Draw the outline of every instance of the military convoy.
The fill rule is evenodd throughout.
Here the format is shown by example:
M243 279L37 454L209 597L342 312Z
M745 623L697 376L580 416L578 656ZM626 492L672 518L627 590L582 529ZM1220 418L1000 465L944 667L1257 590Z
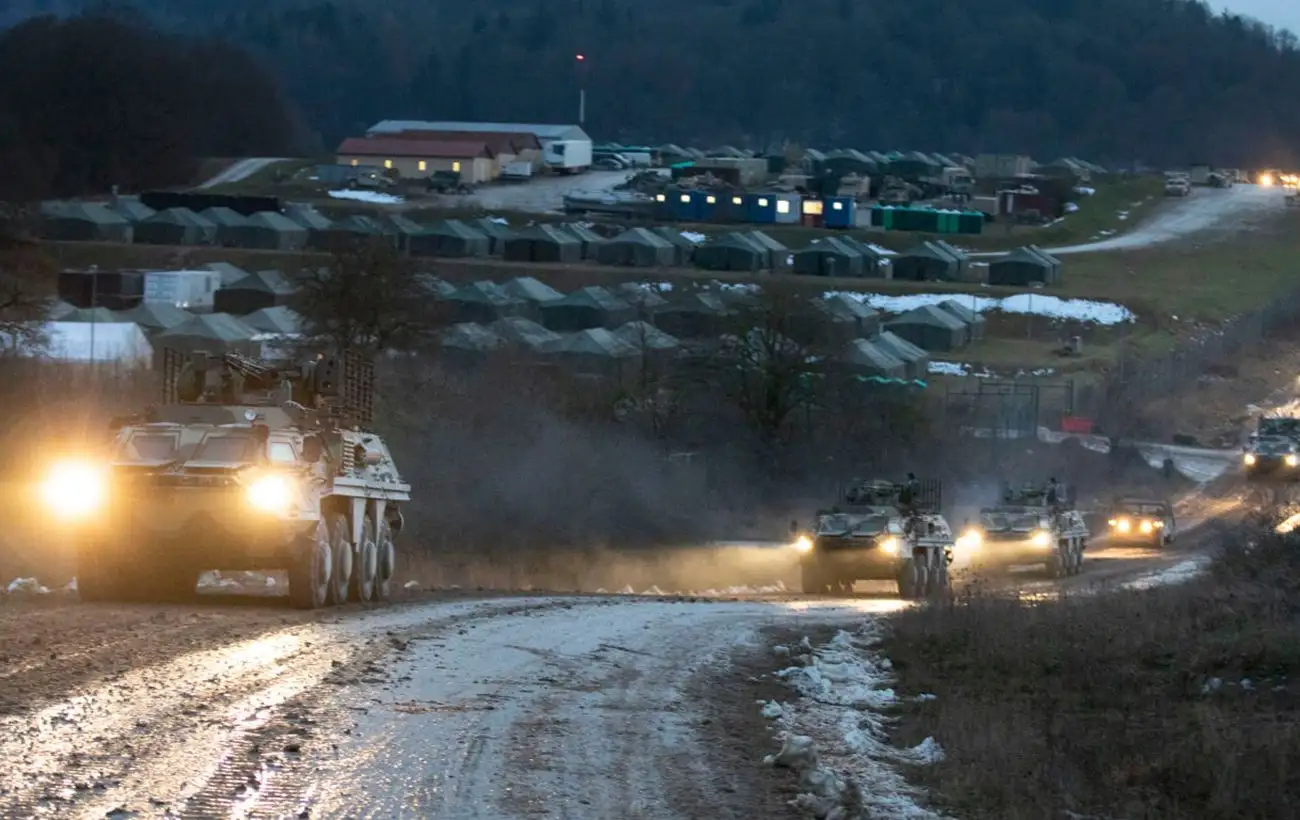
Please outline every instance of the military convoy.
M981 509L979 522L961 534L959 543L970 555L972 568L976 570L1006 569L1012 566L1044 565L1050 577L1058 578L1079 574L1090 533L1084 517L1075 507L1074 493L1069 489L1042 484L1028 483L1017 488L1004 483L999 504Z
M1243 448L1243 464L1247 480L1295 481L1300 478L1300 419L1280 416L1266 416L1258 419L1256 432L1250 436L1248 443Z
M135 416L113 420L111 447L106 459L57 465L45 485L47 499L73 528L80 595L88 601L165 601L194 591L200 571L210 569L287 570L290 599L295 607L310 609L352 601L377 601L390 597L396 562L395 539L403 529L402 504L410 499L410 486L403 480L383 439L364 428L372 420L373 366L358 356L321 357L300 367L281 368L235 354L216 357L194 352L187 363L177 351L165 350L163 360L164 402Z
M793 544L799 552L803 591L808 594L849 593L857 580L895 581L900 597L912 599L943 594L949 587L948 567L953 558L953 534L940 512L941 486L937 481L898 484L885 480L854 480L844 489L841 502L828 510L818 510L812 531L800 534L797 522L792 523Z

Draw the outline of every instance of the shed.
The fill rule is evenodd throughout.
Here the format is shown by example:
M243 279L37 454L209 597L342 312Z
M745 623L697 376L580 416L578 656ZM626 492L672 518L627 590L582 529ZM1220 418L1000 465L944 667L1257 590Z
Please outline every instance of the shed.
M927 378L930 358L926 351L887 329L871 340L880 349L889 353L904 363L907 369L907 378L923 380Z
M226 232L233 237L233 243L239 247L270 250L300 250L308 246L309 230L283 214L271 211L261 211L247 217L241 227L230 229Z
M956 298L952 298L939 303L937 307L949 313L967 326L969 330L968 343L980 340L984 337L987 322L985 318L968 304Z
M468 225L483 234L489 241L489 255L500 255L504 254L505 242L515 234L506 222L498 218L484 217L473 221Z
M213 262L200 266L204 269L217 273L220 279L220 287L228 287L238 282L248 276L249 272L232 264L224 262Z
M134 242L141 244L176 245L197 245L210 244L216 240L217 226L206 218L186 208L173 208L160 211L134 225Z
M564 294L532 277L516 277L503 284L502 288L509 294L538 306L564 299Z
M110 322L93 324L59 321L45 323L42 328L47 342L44 352L49 358L66 363L112 362L130 366L149 366L154 352L142 328L134 323L115 320Z
M756 272L769 267L770 252L743 233L733 232L698 247L695 251L692 262L695 267L707 270Z
M248 315L264 308L290 305L297 293L295 283L278 270L266 270L252 273L233 285L225 287L217 291L214 297L214 310L220 313L239 315Z
M807 247L794 253L793 272L802 275L833 277L861 277L863 273L863 258L861 253L847 243L833 237L818 239Z
M940 352L959 350L965 346L970 335L970 329L966 324L951 314L934 305L923 305L907 312L886 323L886 328L897 335L927 351Z
M575 237L566 231L553 225L541 224L527 227L504 241L503 257L508 261L523 262L576 263L582 260L582 243Z
M948 253L937 247L933 243L925 242L898 255L892 260L893 278L911 281L956 281L960 273L959 262Z
M668 226L656 226L653 231L673 247L673 260L671 264L681 267L690 264L697 249L697 244L686 238L678 229Z
M239 247L240 230L248 224L248 218L226 207L219 206L205 209L198 214L215 226L215 235L212 243L225 247Z
M132 223L138 222L148 218L156 213L155 209L146 205L136 196L114 196L107 205L109 210L121 216Z
M679 338L715 337L724 331L727 320L732 313L719 296L713 293L695 292L681 298L675 298L655 313L655 325L668 333Z
M505 341L535 353L542 353L561 340L560 334L546 328L536 322L520 316L508 316L491 323L488 328Z
M909 378L908 365L886 346L875 341L866 339L855 339L848 344L841 355L840 360L849 370L858 374L900 379Z
M162 303L144 303L129 310L118 314L118 321L128 321L136 324L149 333L154 333L171 329L182 325L193 318L193 314L172 304Z
M531 306L523 300L506 292L501 286L489 281L479 281L462 287L445 297L445 301L450 307L453 318L461 322L476 322L487 324L508 316L517 315L528 310Z
M92 203L58 203L43 203L40 209L42 220L42 236L53 241L131 242L133 233L132 224L124 217L98 204Z
M579 223L565 223L560 227L573 236L580 242L581 250L581 258L585 260L591 260L596 258L600 247L605 244L607 240L584 225Z
M242 317L242 321L251 328L262 333L289 335L294 335L302 333L305 326L302 316L287 306L279 305L271 307L264 308Z
M184 324L164 331L153 338L156 353L167 347L183 354L202 350L214 354L220 354L233 352L256 357L260 348L252 339L258 334L237 317L222 313L196 315Z
M412 238L410 246L412 255L422 256L427 255L454 258L460 258L488 256L492 248L492 240L480 231L460 220L444 220L431 225L422 236Z
M559 332L572 332L598 327L616 327L636 318L635 310L627 303L603 288L596 286L588 286L569 294L561 299L539 305L543 324L549 329Z
M638 227L627 230L598 248L597 259L601 264L610 265L638 267L665 267L673 265L677 254L675 247L660 235L644 227Z
M754 230L747 233L747 237L767 253L766 262L766 267L774 271L785 271L789 266L790 251L786 246L762 231Z
M614 335L624 342L644 354L650 355L674 352L681 348L680 341L649 323L639 320L626 323L615 330Z

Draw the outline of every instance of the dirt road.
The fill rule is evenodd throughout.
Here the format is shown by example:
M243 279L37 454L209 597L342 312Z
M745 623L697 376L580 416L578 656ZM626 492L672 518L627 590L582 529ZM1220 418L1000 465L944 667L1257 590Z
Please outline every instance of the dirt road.
M498 210L538 213L559 213L563 211L563 200L566 195L579 194L591 195L611 191L620 183L632 176L634 172L624 171L589 171L582 174L570 176L542 176L525 183L515 184L504 183L484 187L472 194L458 199L458 205L479 207L489 211Z
M240 182L264 168L275 163L285 161L283 158L246 158L235 162L211 178L197 186L197 190L206 190L220 185Z

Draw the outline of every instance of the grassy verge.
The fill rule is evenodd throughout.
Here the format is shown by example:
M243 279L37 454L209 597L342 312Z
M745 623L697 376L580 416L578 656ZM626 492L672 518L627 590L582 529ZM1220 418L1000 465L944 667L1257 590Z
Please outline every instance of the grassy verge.
M1300 673L1300 615L1294 603L1300 590L1300 538L1274 535L1263 529L1236 534L1206 576L1184 585L1079 598L1044 604L975 597L951 605L905 613L898 618L887 650L897 671L900 694L937 696L904 708L897 740L906 746L933 735L948 754L941 764L914 774L958 818L1051 818L1068 816L1168 818L1276 818L1296 816L1292 797L1300 786Z

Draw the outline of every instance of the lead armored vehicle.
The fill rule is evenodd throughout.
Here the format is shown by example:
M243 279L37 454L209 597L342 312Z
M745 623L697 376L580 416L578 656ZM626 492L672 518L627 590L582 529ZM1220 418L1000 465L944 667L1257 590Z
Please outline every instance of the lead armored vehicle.
M164 350L164 402L139 415L114 420L112 441L101 458L56 465L44 485L48 500L69 518L76 547L78 586L85 601L168 600L193 591L202 570L287 570L291 602L300 609L389 598L395 569L395 539L403 527L401 507L411 496L383 439L366 429L372 417L373 368L360 357L319 358L300 367L282 368L230 353L216 358L197 352L187 361L173 350Z
M1048 504L1049 491L1046 485L1028 483L1020 487L1003 486L999 504L981 509L979 523L962 533L959 544L971 554L971 567L977 570L1007 569L1013 566L1044 565L1051 576L1057 578L1077 574L1082 570L1083 555L1090 533L1082 514L1074 508L1074 495L1068 488L1060 488L1056 504Z
M1243 449L1243 465L1248 480L1270 479L1276 481L1295 481L1300 478L1300 419L1286 417L1260 417L1257 423L1257 429Z
M948 567L952 560L953 535L940 510L942 485L937 481L919 482L907 504L903 485L884 480L853 480L845 489L840 503L830 509L818 511L811 531L800 534L794 525L795 546L801 553L802 588L806 594L849 593L857 580L896 581L900 597L913 598L942 594L949 586Z

